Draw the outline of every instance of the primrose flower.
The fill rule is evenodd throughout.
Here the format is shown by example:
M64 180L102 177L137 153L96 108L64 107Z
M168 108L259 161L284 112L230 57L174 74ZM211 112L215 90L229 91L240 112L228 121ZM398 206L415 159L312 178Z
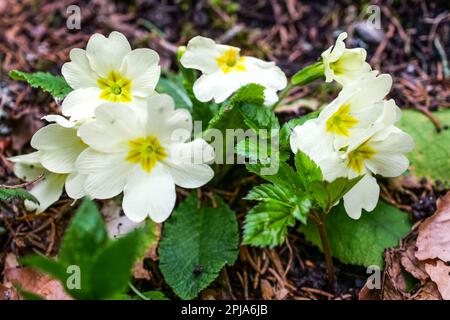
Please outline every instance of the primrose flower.
M344 196L344 206L349 216L354 219L360 218L362 209L370 212L374 209L378 201L380 190L374 175L380 175L386 177L393 177L401 175L408 167L409 163L405 154L413 149L414 143L410 136L393 125L399 120L401 113L393 100L374 102L375 92L362 94L360 91L358 100L353 97L352 104L356 103L366 97L369 105L351 113L341 112L342 106L347 106L347 103L329 106L324 109L317 119L309 120L302 125L294 128L290 138L291 147L294 153L300 150L309 156L321 169L325 180L332 181L339 177L345 177L351 179L363 175L362 179ZM336 116L342 117L338 121L328 122ZM360 117L361 112L370 114ZM333 134L327 134L331 127Z
M148 99L145 117L132 106L106 103L95 109L95 119L87 122L80 127L79 134L83 141L90 147L82 152L77 161L77 168L80 173L88 175L83 188L90 197L100 199L111 198L123 192L122 206L125 214L132 221L139 222L150 216L155 222L161 222L167 219L174 207L176 198L175 185L187 188L197 188L207 183L213 176L213 170L205 163L214 159L213 148L202 139L196 139L188 143L192 130L192 119L190 113L183 109L174 110L174 102L170 96L162 94L154 94Z
M392 84L392 79L388 74L384 74L377 76L373 73L368 73L357 83L345 87L340 93L337 98L325 107L317 119L312 119L306 122L303 126L299 126L294 129L292 141L296 142L295 136L304 137L299 140L300 148L304 152L309 154L314 161L319 162L323 154L328 154L330 150L337 150L346 146L351 138L364 132L373 125L376 121L383 113L386 108L394 112L394 118L398 119L400 112L393 99L388 102L381 100L386 96L390 89ZM328 148L325 152L322 148Z
M242 86L251 83L259 84L265 87L265 96L266 104L275 103L278 99L276 92L285 88L287 84L286 76L280 68L276 66L274 62L268 62L252 57L240 55L240 49L232 46L217 44L211 39L198 36L189 41L187 48L180 60L181 64L186 68L192 68L202 71L202 76L194 83L193 90L196 97L199 101L206 102L214 99L216 103L221 103L229 97Z
M89 39L86 50L76 48L70 51L70 62L63 64L62 73L66 81L74 90L64 100L62 106L62 113L73 121L92 117L97 106L106 102L117 102L136 105L145 105L145 99L153 93L160 76L159 55L153 50L144 48L132 50L129 43L123 34L114 31L107 38L100 34L95 34Z
M15 163L14 171L16 176L26 181L31 181L43 173L43 178L35 183L30 193L36 197L40 204L38 205L29 201L25 202L26 208L31 211L43 212L52 204L58 200L62 193L64 186L69 197L76 200L85 196L83 188L85 176L78 174L75 168L75 162L80 153L87 147L78 136L76 126L62 117L55 115L44 116L45 120L57 122L48 125L38 130L32 138L31 145L39 151L30 154L13 157L8 159Z
M351 178L365 174L364 176L344 197L344 206L349 216L354 219L359 219L362 208L369 212L374 209L378 201L379 195L379 187L376 180L372 175L380 175L386 177L396 177L401 175L409 166L409 161L405 154L411 151L414 147L414 142L411 136L394 126L390 126L382 130L373 132L369 131L365 134L355 139L349 146L345 153L342 157L344 161L345 176Z
M326 82L331 82L334 80L344 86L358 79L363 74L371 71L370 65L365 61L367 54L366 49L360 48L346 49L344 41L347 37L347 33L345 32L339 35L335 44L322 53L322 59L325 69Z

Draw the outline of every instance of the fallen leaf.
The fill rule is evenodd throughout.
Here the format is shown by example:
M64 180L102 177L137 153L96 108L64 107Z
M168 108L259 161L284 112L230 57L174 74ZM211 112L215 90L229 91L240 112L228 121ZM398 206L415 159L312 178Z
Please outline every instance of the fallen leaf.
M416 257L420 260L434 259L437 258L445 262L450 261L450 192L437 201L437 209L435 214L424 221L420 226L417 241L417 248Z
M274 294L274 290L269 281L265 279L262 279L260 283L261 290L263 299L265 300L269 300L273 298Z
M151 272L146 269L145 268L144 263L144 259L141 259L135 263L133 269L133 277L136 279L146 280L150 280L151 278Z
M3 285L0 289L0 293L2 293L3 297L16 300L20 299L20 294L17 294L17 288L18 286L22 290L33 293L48 300L72 300L72 298L65 292L62 284L58 281L27 267L19 267L17 263L17 257L11 253L6 256L5 263Z
M431 279L437 286L442 298L446 300L450 300L450 267L446 264L439 260L434 263L436 264L430 263L425 264L425 270L429 275Z

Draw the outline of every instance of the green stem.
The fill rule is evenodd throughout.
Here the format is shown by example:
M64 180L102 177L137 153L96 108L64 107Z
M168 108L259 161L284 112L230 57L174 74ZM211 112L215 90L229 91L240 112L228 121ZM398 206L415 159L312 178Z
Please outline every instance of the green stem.
M130 282L128 282L128 284L131 290L142 299L145 300L152 300L150 299L144 295Z

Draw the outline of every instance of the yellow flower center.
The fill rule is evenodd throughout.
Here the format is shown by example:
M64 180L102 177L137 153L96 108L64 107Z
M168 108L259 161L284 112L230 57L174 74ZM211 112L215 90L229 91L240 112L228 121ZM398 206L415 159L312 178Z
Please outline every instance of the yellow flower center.
M157 162L162 160L168 156L165 150L161 145L157 137L153 136L147 136L128 141L128 144L130 148L128 153L126 157L126 160L132 163L139 163L144 170L148 173L153 169Z
M232 71L246 71L246 68L244 63L245 59L245 57L240 57L239 52L237 49L233 48L228 48L227 51L216 59L217 64L221 68L224 73L228 73Z
M99 78L97 81L98 85L102 90L100 96L101 99L107 100L113 102L132 102L131 89L131 81L116 71L109 71L107 78Z
M349 153L347 159L347 167L352 168L356 173L361 174L364 166L364 162L369 159L370 159L376 154L376 150L372 147L367 144L367 142L366 142L354 150Z
M349 130L357 124L358 124L358 120L349 114L350 112L350 104L343 104L326 122L326 130L329 132L348 137L349 135Z

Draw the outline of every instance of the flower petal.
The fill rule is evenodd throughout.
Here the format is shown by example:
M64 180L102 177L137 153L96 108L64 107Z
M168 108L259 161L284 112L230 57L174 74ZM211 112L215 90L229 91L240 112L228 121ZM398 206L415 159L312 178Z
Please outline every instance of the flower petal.
M92 87L97 87L97 80L98 76L92 69L89 63L89 61L86 55L86 51L78 48L70 50L70 57L71 61L63 64L61 72L69 86L75 89L87 88Z
M247 69L247 71L242 72L242 77L246 80L241 82L241 86L242 85L253 83L259 84L267 88L275 90L281 90L285 88L287 84L287 80L286 76L282 70L273 62L269 62L265 61L252 57L246 56L244 63Z
M366 174L344 197L344 206L346 211L350 218L354 219L358 219L361 217L362 209L364 209L369 212L373 210L376 206L378 202L379 197L380 189L375 178L370 174Z
M85 143L97 151L114 153L121 152L128 149L128 141L140 136L144 136L145 132L142 118L145 115L142 110L138 110L136 106L132 106L115 103L107 103L99 106L95 112L95 120L87 122L80 127L78 134Z
M213 73L219 69L216 59L220 54L217 44L211 39L199 36L196 36L189 41L187 48L185 52L182 56L180 61L182 65L186 68L191 68L199 70L204 74L208 74Z
M130 80L131 80L131 91L133 96L146 97L153 93L160 76L159 56L154 50L141 48L143 49L136 49L130 52L125 56L121 66L120 73Z
M115 31L110 33L108 38L98 33L91 36L87 45L86 52L91 66L101 77L106 77L110 71L118 71L120 68L124 57L131 51L131 47L125 36L121 33Z
M39 213L45 211L46 209L60 198L67 175L56 174L48 172L41 180L34 185L30 192L39 202L39 205L32 202L28 200L25 201L25 205L28 211L35 211Z
M158 223L165 221L170 215L175 205L176 198L175 185L171 176L159 162L148 175L141 168L137 166L128 178L126 183L122 205L124 212L129 219L136 222L140 222L148 216L153 220Z
M77 173L73 173L69 175L68 176L65 183L65 189L68 196L73 199L79 199L85 196L84 187L84 185L87 177L88 176Z
M31 141L31 146L40 151L39 157L42 165L44 167L51 172L64 174L75 171L75 162L78 155L87 147L80 139L77 134L77 130L73 128L66 128L56 124L51 124L38 130L33 137Z
M61 108L63 115L70 117L70 121L75 121L88 118L92 118L94 115L94 111L97 106L105 102L104 100L100 99L100 92L101 92L99 88L89 88L85 89L77 89L69 93L63 101Z
M79 173L88 175L84 187L86 194L95 199L107 199L115 196L122 192L125 185L126 179L133 167L131 163L125 161L125 154L109 154L98 152L89 148L80 154L77 160L76 165Z
M237 90L242 86L242 73L233 72L226 74L219 70L210 74L204 74L199 78L196 81L193 86L193 90L196 98L202 102L207 102L214 99L216 103L221 103L233 94Z
M12 157L7 159L15 163L14 170L14 174L19 178L25 181L30 181L36 178L42 174L47 171L40 165L39 155L39 151L28 154Z

